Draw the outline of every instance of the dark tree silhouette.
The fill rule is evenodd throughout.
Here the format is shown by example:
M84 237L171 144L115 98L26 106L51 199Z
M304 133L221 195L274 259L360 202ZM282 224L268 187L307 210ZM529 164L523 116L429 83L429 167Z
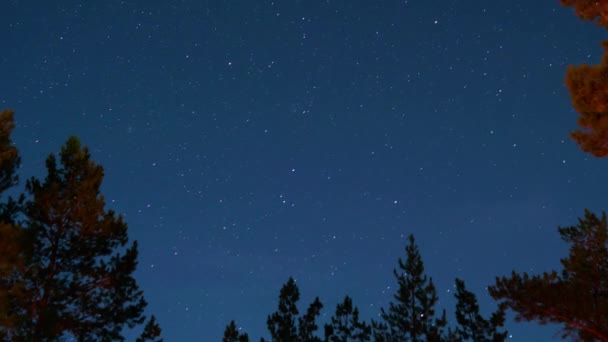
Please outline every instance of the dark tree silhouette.
M20 159L17 148L12 143L10 136L14 128L14 112L10 110L3 110L0 114L0 193L17 184L18 178L16 172L20 164Z
M456 311L455 315L458 325L455 334L456 335L454 340L459 341L488 342L502 342L506 340L508 335L507 331L500 332L497 330L504 325L505 319L505 305L500 305L497 311L492 314L489 320L484 319L479 310L479 306L475 294L466 289L464 281L460 279L456 279L456 289L455 296L457 300Z
M163 342L163 340L160 336L162 331L154 315L153 314L148 321L140 337L136 339L136 342Z
M337 305L335 313L331 318L331 324L325 324L325 342L362 342L371 341L371 326L359 320L359 311L357 307L353 307L352 300L350 297L346 296L343 302Z
M397 293L394 297L395 302L389 303L389 310L381 309L382 322L373 322L374 330L374 338L378 341L410 341L414 342L429 341L442 341L444 337L443 329L447 323L444 310L441 318L435 318L435 305L438 299L435 287L431 278L427 277L424 272L424 266L418 249L412 234L408 238L408 244L405 249L406 255L406 262L399 258L399 270L393 271L398 283Z
M559 232L563 240L570 245L569 256L560 260L563 268L560 272L556 271L546 272L541 275L531 275L513 272L510 277L501 277L496 279L496 284L489 288L491 295L497 300L502 300L505 305L516 312L518 320L537 321L542 324L549 323L557 323L563 325L563 337L572 337L581 341L608 341L608 228L605 212L600 218L586 209L584 218L580 218L576 226L559 228Z
M290 342L294 341L307 342L321 342L319 338L313 335L318 328L315 322L316 317L319 315L322 305L317 296L309 307L306 314L302 317L298 318L299 312L297 308L297 303L300 297L299 290L294 279L290 277L287 283L281 288L278 307L278 310L269 316L268 315L267 324L273 342ZM296 326L296 319L299 324Z
M33 177L26 183L28 199L4 203L0 232L0 336L3 340L18 341L55 341L71 336L80 341L96 341L125 340L122 335L123 328L133 328L145 321L143 311L146 305L143 295L132 275L137 265L137 243L128 244L127 226L120 216L105 208L104 198L99 192L103 176L102 167L91 161L87 148L83 148L77 138L71 137L61 149L59 160L52 153L46 160L47 175L43 182ZM0 178L4 189L17 181L14 172L19 160L15 150L6 147L11 144L4 130L12 130L12 114L4 112L0 118ZM160 331L155 319L151 319L143 337ZM5 162L4 157L14 161L12 166Z
M323 306L318 297L316 297L307 310L306 314L298 319L299 337L299 341L322 341L317 337L313 335L317 331L318 327L315 321L317 317L318 317Z
M223 337L222 342L249 342L249 338L247 334L246 333L242 334L239 331L236 326L236 324L234 320L232 320L226 328L224 332L224 336Z
M6 327L13 327L19 324L19 317L16 313L16 303L15 298L22 297L22 288L14 275L24 272L25 266L25 249L21 247L25 244L26 236L21 229L14 224L15 218L19 208L19 204L10 198L6 202L0 204L0 341L8 340L9 336ZM3 110L0 114L0 195L17 183L18 179L16 172L20 164L20 159L17 148L13 146L10 136L15 126L13 112L9 110Z

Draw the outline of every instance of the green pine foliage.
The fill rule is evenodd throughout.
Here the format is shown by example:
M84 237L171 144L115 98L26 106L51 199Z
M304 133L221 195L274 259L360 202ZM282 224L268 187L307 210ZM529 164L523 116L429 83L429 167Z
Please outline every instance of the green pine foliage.
M492 296L517 313L517 320L536 321L541 324L556 323L563 326L563 338L572 337L581 341L608 341L608 228L605 212L599 217L585 209L585 213L576 226L559 228L559 233L564 241L570 245L569 254L566 258L561 259L562 269L545 272L539 275L522 274L514 272L508 277L496 277L496 283L489 289Z

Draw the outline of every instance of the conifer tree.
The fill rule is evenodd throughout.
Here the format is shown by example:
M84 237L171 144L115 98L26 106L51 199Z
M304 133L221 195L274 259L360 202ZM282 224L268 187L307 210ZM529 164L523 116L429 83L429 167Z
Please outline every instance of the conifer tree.
M232 320L226 328L224 332L224 336L223 337L222 342L249 342L249 338L247 334L246 333L242 334L238 331L236 324L234 320Z
M22 289L15 276L25 270L24 255L25 251L22 247L27 237L21 229L15 225L15 217L18 211L18 203L11 198L0 204L0 341L9 340L9 335L6 329L19 325L18 304L15 299L23 296ZM13 146L10 136L15 126L13 112L9 110L3 110L0 114L0 195L18 182L18 176L16 172L20 164L20 159L17 148Z
M608 41L604 41L602 45L605 51L601 64L595 65L591 65L569 66L566 74L566 84L569 90L571 99L575 110L580 113L578 123L582 130L578 130L571 133L571 137L578 143L583 151L590 153L597 157L604 157L608 155L608 45Z
M500 332L497 330L504 325L505 319L505 309L504 305L500 305L497 311L492 314L489 320L484 319L479 310L479 306L475 294L466 289L464 281L460 279L456 279L456 289L455 296L457 300L456 311L456 318L458 325L455 335L455 340L460 341L487 342L502 342L506 340L508 333L507 331Z
M371 341L371 327L363 321L359 321L359 311L357 307L353 307L352 300L349 296L346 296L343 302L337 305L335 313L331 318L331 324L325 324L325 342L362 342Z
M601 63L596 65L568 66L565 82L568 88L574 109L579 113L578 124L581 129L571 132L571 137L578 143L582 150L598 157L604 157L608 155L608 108L606 104L608 99L608 41L603 41L602 45L605 51ZM584 20L596 21L598 25L608 29L608 2L593 0L560 0L563 6L572 6L579 17Z
M162 331L154 315L153 314L148 321L140 337L136 339L136 342L163 342L163 340L160 336Z
M20 159L17 148L12 143L10 136L15 126L14 119L14 112L10 110L3 110L0 114L0 195L9 188L17 184L18 176L16 172L20 165Z
M298 318L299 311L297 305L300 296L299 291L294 279L290 277L287 283L283 285L280 291L278 309L279 310L268 316L267 325L273 342L290 342L294 341L307 342L320 342L319 338L313 335L318 328L315 321L320 312L322 305L317 296L309 307L306 314L302 317Z
M435 306L438 300L437 294L432 279L427 277L424 272L424 266L418 249L412 234L408 238L408 244L405 249L406 255L405 263L399 258L399 270L392 271L397 279L397 292L394 297L395 302L390 302L388 310L381 309L382 322L372 322L374 327L374 338L378 341L385 341L389 342L398 341L408 342L435 341L442 341L444 337L443 329L447 323L444 310L441 318L435 318Z
M569 256L560 260L563 268L560 272L555 270L538 275L521 274L513 272L510 277L497 277L495 285L489 288L490 293L494 299L503 301L504 305L517 313L516 320L537 321L542 324L549 323L557 323L563 326L563 337L572 337L581 341L608 341L608 227L605 212L600 218L586 209L584 218L580 218L577 225L558 229L562 239L570 245Z
M132 328L144 322L143 308L147 305L133 276L137 263L137 243L128 244L127 226L122 217L105 208L105 203L100 191L103 169L91 160L87 148L83 148L77 138L71 137L61 149L59 160L52 154L46 159L47 175L43 181L31 177L26 184L28 199L4 205L0 250L13 252L0 255L0 336L6 341L55 341L71 336L80 341L96 341L125 340L121 334L124 328ZM5 154L0 152L0 179L16 179L3 176L13 170L1 162ZM148 331L160 332L154 318L150 323ZM0 151L6 141L0 132ZM14 208L14 212L6 213L8 208ZM15 183L10 181L1 184Z
M316 318L318 317L323 306L318 297L316 297L307 310L306 314L298 319L298 325L299 341L322 342L319 338L313 335L318 330L318 326L316 323Z
M560 0L562 5L568 7L572 6L579 17L584 20L595 21L599 26L603 26L608 29L608 3L604 1L592 0Z

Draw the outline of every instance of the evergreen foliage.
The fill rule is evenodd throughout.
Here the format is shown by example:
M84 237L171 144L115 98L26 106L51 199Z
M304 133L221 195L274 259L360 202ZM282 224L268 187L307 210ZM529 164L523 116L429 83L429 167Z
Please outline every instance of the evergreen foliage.
M146 305L143 294L133 276L137 263L137 241L129 244L126 225L121 216L105 208L104 197L99 193L104 173L102 167L92 161L87 148L82 146L77 138L71 136L62 148L58 157L52 154L46 160L47 176L42 180L31 178L26 183L26 194L15 200L9 198L1 205L0 226L0 341L56 341L71 337L79 341L122 341L124 328L133 328L145 321L143 311ZM10 140L10 134L14 126L13 113L5 110L0 116L0 193L16 183L19 157ZM153 316L144 330L141 341L160 341L160 329Z
M606 104L608 99L608 41L604 41L602 45L605 51L601 63L596 65L568 66L565 82L568 88L574 109L579 113L578 124L581 129L571 132L571 137L578 143L582 150L598 157L604 157L608 155L608 108ZM562 5L573 7L577 15L584 20L596 21L598 25L608 29L608 2L593 0L560 0Z
M331 324L325 324L325 341L330 342L362 342L371 341L371 326L362 321L359 320L359 311L357 307L353 307L352 300L350 297L346 296L343 302L337 305L335 313L331 318Z
M457 300L456 310L455 314L458 325L453 340L460 341L487 342L502 342L506 340L508 335L507 331L499 332L498 329L504 325L505 319L505 305L499 306L498 310L491 315L490 319L485 320L479 311L479 306L475 294L466 289L464 281L460 279L456 279L456 291L455 296Z
M163 342L163 340L160 336L162 331L154 315L153 314L148 321L140 337L136 339L136 342Z
M560 272L555 270L538 275L521 274L513 272L510 277L496 277L496 284L489 289L492 296L517 313L517 320L536 321L541 324L556 323L563 325L563 337L572 337L581 341L608 341L608 228L605 212L599 217L586 209L584 218L580 218L577 225L558 229L563 240L570 245L569 256L560 260L563 268Z
M418 249L412 234L408 238L408 244L405 249L406 255L405 262L399 257L399 270L394 269L393 273L397 280L397 292L394 298L395 302L390 302L388 310L381 308L381 317L384 322L373 322L375 341L401 341L405 342L442 341L444 337L443 329L447 323L445 310L441 318L435 318L435 308L438 298L432 279L427 277L424 272L424 266Z
M582 130L578 130L571 133L572 138L577 142L584 151L588 152L597 157L603 157L608 155L608 45L608 41L604 41L602 45L605 51L601 64L595 65L568 66L565 81L570 93L571 100L576 111L580 113L578 123Z
M320 312L322 305L318 297L311 304L303 317L298 317L299 312L297 307L297 303L300 297L299 290L294 279L290 277L288 281L281 289L279 299L278 310L272 314L268 316L267 325L273 342L289 342L293 341L310 342L320 342L321 340L317 337L314 334L318 327L315 321ZM296 319L299 324L296 326Z
M595 21L599 26L603 26L608 29L608 3L604 1L592 0L560 0L562 5L568 7L573 7L576 13L580 18L584 20Z
M247 334L246 333L242 334L237 330L236 324L234 320L232 320L226 328L224 332L224 336L223 337L222 342L249 342L249 339Z

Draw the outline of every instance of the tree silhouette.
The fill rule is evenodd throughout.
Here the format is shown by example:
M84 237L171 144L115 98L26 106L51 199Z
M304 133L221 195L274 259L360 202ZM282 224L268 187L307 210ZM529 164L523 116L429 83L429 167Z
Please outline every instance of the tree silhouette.
M162 332L160 327L153 314L148 321L140 337L136 339L136 342L163 342L163 338L160 338Z
M223 337L222 342L249 342L249 339L247 334L246 333L242 334L239 332L236 326L236 324L233 319L226 328L224 332L224 336Z
M314 336L315 331L317 331L318 327L316 323L316 317L319 316L321 310L323 306L318 297L316 297L307 310L306 314L302 317L298 318L299 338L300 341L321 341L318 337Z
M581 114L578 120L578 124L584 130L578 130L571 133L572 138L579 144L584 151L588 152L597 157L604 157L608 154L608 42L602 42L605 52L601 64L593 65L569 66L566 75L566 84L569 90L571 99L575 110Z
M357 307L353 307L352 300L350 297L346 296L343 302L337 305L335 313L331 318L331 324L325 324L325 341L328 342L351 342L350 341L363 342L371 340L371 326L370 326L364 322L359 321L359 311Z
M595 21L599 26L603 26L608 28L608 5L605 1L591 0L560 0L562 5L568 7L572 6L579 17L584 20Z
M581 341L608 341L608 229L605 212L600 218L586 209L584 217L579 219L578 225L558 229L562 239L570 245L568 257L560 260L563 267L562 272L553 271L531 276L526 273L520 274L513 272L510 277L496 278L496 284L489 289L492 296L517 313L516 320L537 321L542 324L549 323L557 323L563 325L563 337L571 336Z
M505 309L504 305L499 306L498 310L492 314L489 320L484 319L479 312L479 307L475 294L466 289L464 281L460 279L456 279L456 291L455 296L457 300L456 311L456 317L458 325L456 332L456 340L461 341L486 342L504 342L507 338L508 332L499 332L498 329L504 325L505 319Z
M0 193L17 184L18 178L16 171L20 165L20 159L17 148L12 143L10 136L15 126L14 119L14 112L10 110L3 110L0 114Z
M394 297L396 302L390 302L388 310L381 309L381 317L383 322L373 322L374 330L374 338L378 341L410 341L414 342L429 341L443 341L443 329L447 323L444 310L442 318L436 318L434 307L438 299L433 281L424 274L424 266L418 249L412 234L408 238L408 244L405 249L406 255L405 263L399 257L399 271L393 271L398 283L397 293Z
M306 314L302 317L298 318L299 312L297 308L297 303L300 297L299 290L294 279L290 277L287 283L283 285L280 291L278 310L269 316L268 315L267 324L273 342L290 342L294 341L307 342L321 342L319 338L313 335L318 328L315 321L320 312L322 305L317 296L309 307ZM296 319L298 323L296 327Z
M128 244L127 224L111 210L106 210L104 199L100 192L103 175L102 167L91 161L87 148L83 148L77 138L71 137L61 149L58 160L52 153L46 160L47 176L43 181L33 178L26 183L27 201L23 195L19 201L10 200L3 205L0 228L0 339L14 341L55 341L71 336L79 341L95 341L125 340L122 335L123 328L132 328L144 322L143 311L146 305L143 295L132 275L137 265L137 243ZM4 190L17 181L14 173L19 161L16 150L11 148L8 136L13 126L11 112L3 112L0 118L0 189ZM160 328L153 317L141 337L159 341Z
M15 217L20 205L9 197L8 202L0 204L0 341L8 340L9 336L6 327L11 328L19 324L18 305L16 298L23 298L23 290L17 276L25 270L25 254L26 250L21 247L25 245L27 237L21 229L15 225ZM10 136L15 126L13 112L9 110L3 110L0 114L0 195L17 183L18 179L16 172L20 164L20 159L17 148L13 146Z
M569 66L566 73L565 83L569 91L573 107L580 115L577 121L581 129L571 132L571 136L583 150L597 157L604 157L608 155L608 108L606 104L608 99L608 40L601 44L605 51L601 63L597 65L591 65ZM598 25L608 29L608 2L592 0L560 0L563 6L572 6L579 17L584 20L596 21Z

